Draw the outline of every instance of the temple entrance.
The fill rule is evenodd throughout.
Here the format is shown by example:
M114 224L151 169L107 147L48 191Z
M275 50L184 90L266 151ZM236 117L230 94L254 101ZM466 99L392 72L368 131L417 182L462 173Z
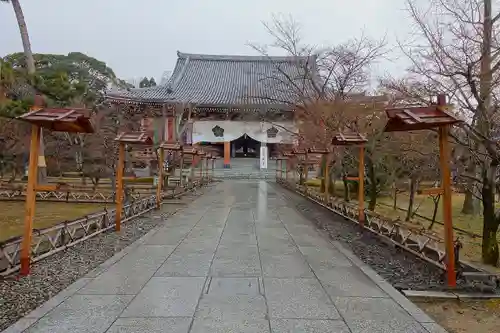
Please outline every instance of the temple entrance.
M257 158L259 157L260 147L260 142L251 138L245 134L237 139L232 141L232 151L231 153L232 157L238 157Z

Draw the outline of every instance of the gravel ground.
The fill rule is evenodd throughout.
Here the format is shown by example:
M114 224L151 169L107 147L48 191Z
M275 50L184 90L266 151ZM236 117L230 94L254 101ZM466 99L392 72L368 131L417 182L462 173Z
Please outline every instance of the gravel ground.
M119 234L112 231L106 232L53 255L34 264L30 276L19 278L15 276L0 278L0 331L2 331L58 293L62 290L112 256L135 241L148 232L162 223L162 219L150 219L149 213L134 220L124 224ZM184 205L163 205L162 210L162 215L167 218L182 209ZM204 189L198 189L196 194L188 194L180 200L186 203L191 201L196 197L210 190L210 186Z
M442 271L437 268L400 248L384 243L375 235L369 232L362 233L357 225L339 216L291 191L283 189L284 194L302 215L316 224L318 228L324 231L333 239L338 241L376 271L381 276L398 289L429 290L446 290ZM466 285L460 280L457 287L464 291L478 291L478 286Z

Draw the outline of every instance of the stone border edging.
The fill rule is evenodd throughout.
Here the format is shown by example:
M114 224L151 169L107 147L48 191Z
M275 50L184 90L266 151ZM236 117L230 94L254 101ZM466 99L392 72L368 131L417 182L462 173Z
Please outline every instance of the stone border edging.
M463 292L459 292L449 291L445 292L435 291L406 290L405 290L400 291L407 297L418 299L423 299L446 300L458 300L456 301L465 300L481 300L500 299L500 295L496 294L469 293Z
M345 256L381 289L387 294L409 314L413 318L427 330L432 333L435 333L448 332L438 324L422 310L415 305L406 297L398 291L389 283L366 264L361 261L355 254L348 250L339 242L330 240L330 243L340 252Z

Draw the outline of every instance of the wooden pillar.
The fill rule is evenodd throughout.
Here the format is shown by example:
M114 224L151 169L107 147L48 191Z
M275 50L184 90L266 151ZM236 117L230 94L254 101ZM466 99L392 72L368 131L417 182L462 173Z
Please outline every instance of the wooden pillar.
M205 161L205 170L206 180L209 181L209 158L206 158Z
M204 182L203 181L203 158L205 157L201 156L200 155L199 167L200 165L199 171L200 183Z
M285 162L285 181L288 181L288 159L286 159Z
M448 161L450 160L450 152L448 138L449 127L447 126L439 127L440 162L442 179L443 195L443 214L445 237L446 259L447 279L449 287L456 287L455 259L454 246L454 240L452 220L452 204L451 181L451 174Z
M304 161L304 187L306 194L308 189L307 184L309 168L308 161L308 156L307 151L304 156L305 156Z
M118 163L117 168L116 202L115 226L115 231L121 231L121 222L123 206L123 178L125 161L125 145L122 141L119 144Z
M230 143L229 141L225 141L224 144L224 161L223 168L230 168L230 153L231 155Z
M195 172L194 167L195 169L195 160L196 156L194 155L189 155L192 156L192 160L190 173L191 185L193 185L194 181Z
M180 153L180 186L183 187L183 175L184 159L184 155L182 150Z
M363 228L365 220L364 209L364 155L364 146L360 146L359 151L359 162L358 179L359 177L358 184L359 184L358 191L358 195L359 223Z
M330 155L328 152L325 156L325 160L324 177L324 181L325 185L324 192L325 204L328 204L329 202L329 181L330 183L329 176L329 165Z
M156 203L157 209L159 209L161 205L162 190L163 182L163 174L164 152L164 148L160 147L159 155L158 168L158 179L156 195Z
M290 159L289 157L286 161L285 168L286 172L285 173L285 180L288 184L289 173L290 165Z
M20 274L25 276L30 273L30 265L31 247L33 223L36 205L36 191L38 172L38 153L41 129L36 125L32 125L29 160L28 175L28 179L25 208L25 218L24 233L22 243L20 262L21 265Z
M294 164L293 173L293 177L294 187L296 187L297 183L297 171L298 165L297 160L298 162L297 156L295 156L293 157L294 161L293 159Z
M211 169L212 179L215 178L215 170L214 172L215 166L215 159L212 159L211 162Z
M279 168L278 170L279 165L278 167L279 163L277 158L276 161L276 171L275 169L276 173L276 179L278 179L278 174Z

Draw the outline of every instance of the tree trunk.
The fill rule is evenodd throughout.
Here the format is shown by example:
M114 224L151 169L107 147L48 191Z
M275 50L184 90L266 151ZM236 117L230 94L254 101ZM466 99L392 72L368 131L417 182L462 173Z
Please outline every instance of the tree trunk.
M494 90L492 86L493 79L492 62L493 26L492 9L492 0L484 0L483 4L484 18L482 29L482 38L480 84L480 100L483 102L479 105L477 129L481 134L486 135L490 134L491 118L493 116L492 99L492 95ZM497 234L499 223L499 218L496 214L495 209L495 181L498 164L499 161L490 153L490 155L493 159L489 165L483 165L482 176L482 191L481 189L483 208L483 225L482 258L484 263L492 265L497 265L499 257L499 251L497 239ZM496 148L489 149L490 152ZM486 145L490 144L486 141Z
M11 0L12 6L17 20L22 42L25 61L27 72L30 76L34 75L36 69L28 31L22 8L19 0ZM46 182L47 173L45 163L45 158L43 140L43 130L41 130L40 137L39 159L38 174L38 182L42 184Z
M482 201L483 205L483 224L482 247L482 259L485 264L494 265L495 267L498 263L499 257L499 249L497 239L497 234L500 221L500 217L496 215L495 206L495 177L498 166L492 163L486 170L483 171Z
M336 180L333 168L330 168L329 171L329 180L328 189L331 196L336 196L335 186Z
M377 181L376 177L374 164L370 158L367 158L366 161L367 170L367 174L369 182L369 198L368 209L371 211L375 211L377 200L378 193L377 192ZM358 180L360 181L360 182L365 180L362 179Z
M432 219L431 223L428 228L428 230L432 230L434 223L435 225L436 217L437 213L441 196L442 195L438 195L436 199L435 197L433 200L434 205Z
M27 27L22 9L19 0L11 0L12 6L16 16L23 46L24 53L27 71L31 75L35 73L35 64L32 51Z
M405 221L410 221L410 220L412 216L413 208L414 204L415 194L417 187L417 180L415 177L411 177L410 180L410 191L409 200L406 217L405 216Z
M461 213L463 214L470 215L476 215L478 214L479 204L478 206L478 201L475 197L472 189L466 189L465 194L464 201L462 207ZM472 181L470 185L474 185Z
M398 191L396 183L394 181L393 186L393 210L397 210L397 199Z
M462 213L468 215L477 215L479 212L479 201L474 194L474 188L475 182L470 178L467 182L467 187L465 191L465 195L463 204L462 209ZM471 159L468 164L466 172L471 175L476 176L476 166L475 162Z
M320 192L323 193L325 192L326 182L325 184L326 176L326 172L325 174L326 168L327 156L325 155L323 155L321 159L320 170L320 175L321 181Z

